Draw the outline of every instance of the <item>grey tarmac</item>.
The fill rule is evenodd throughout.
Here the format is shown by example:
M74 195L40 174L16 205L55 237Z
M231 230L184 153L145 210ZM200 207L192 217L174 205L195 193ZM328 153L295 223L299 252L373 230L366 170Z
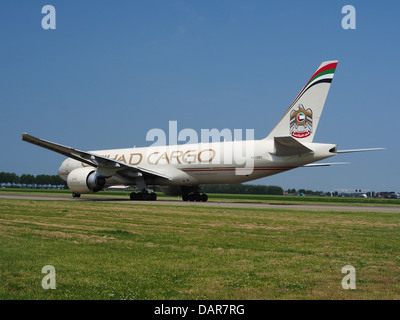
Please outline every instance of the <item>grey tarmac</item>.
M216 202L218 201L200 202L185 202L181 200L168 200L146 201L133 201L129 199L94 197L89 197L73 198L68 196L52 195L12 194L0 193L0 199L42 200L53 201L67 201L90 202L119 203L129 203L133 205L140 204L162 205L197 206L205 206L233 208L255 208L274 209L301 210L338 211L352 211L375 212L396 212L400 213L400 206L393 207L385 206L375 206L345 205L306 204L268 203L226 201Z

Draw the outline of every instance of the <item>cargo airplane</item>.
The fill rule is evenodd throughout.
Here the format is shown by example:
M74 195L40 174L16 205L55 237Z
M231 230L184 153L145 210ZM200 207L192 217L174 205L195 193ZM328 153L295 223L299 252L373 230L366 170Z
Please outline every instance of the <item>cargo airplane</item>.
M91 151L83 151L37 138L25 133L22 136L22 140L61 154L68 157L61 165L58 171L60 177L65 180L74 197L78 197L82 194L93 193L114 185L122 185L137 186L138 191L130 194L131 200L156 200L157 196L148 186L155 185L160 186L162 192L171 195L181 195L184 201L207 201L208 195L199 192L199 184L226 184L241 183L269 176L304 166L328 166L336 163L314 163L341 153L378 150L383 148L345 150L339 151L336 144L313 143L317 127L337 65L337 61L327 61L322 63L291 104L268 136L260 140L231 141L163 146L152 146L144 148L134 148ZM241 153L240 162L235 155L239 149Z

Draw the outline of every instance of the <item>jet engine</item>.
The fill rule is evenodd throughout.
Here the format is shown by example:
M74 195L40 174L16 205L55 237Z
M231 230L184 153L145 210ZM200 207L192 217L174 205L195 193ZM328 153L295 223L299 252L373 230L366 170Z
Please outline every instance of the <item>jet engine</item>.
M97 192L103 189L106 182L106 178L100 175L92 168L79 168L71 171L67 178L67 184L69 189L74 192L78 194L83 194Z

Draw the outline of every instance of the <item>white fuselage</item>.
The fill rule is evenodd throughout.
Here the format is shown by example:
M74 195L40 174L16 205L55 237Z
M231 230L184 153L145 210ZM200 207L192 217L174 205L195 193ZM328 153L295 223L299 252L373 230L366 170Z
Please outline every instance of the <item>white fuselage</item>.
M286 171L333 156L336 144L304 143L312 152L287 156L275 156L274 140L265 140L220 142L212 143L188 144L169 146L156 146L141 148L134 148L93 151L92 153L105 157L133 166L155 171L169 177L169 179L154 178L146 182L154 185L177 186L186 186L204 184L223 184L240 183L265 177ZM70 172L75 169L90 166L81 162L68 158L61 165L59 169L59 176L66 181ZM106 186L118 184L130 184L135 180L134 176L113 175L114 172L110 172Z

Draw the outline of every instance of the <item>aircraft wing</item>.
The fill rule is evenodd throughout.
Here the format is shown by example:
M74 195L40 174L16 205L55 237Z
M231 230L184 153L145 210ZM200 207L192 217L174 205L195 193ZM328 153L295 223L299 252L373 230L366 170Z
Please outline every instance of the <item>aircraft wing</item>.
M130 171L137 172L155 177L159 177L170 180L172 179L169 176L147 169L137 166L130 165L116 160L110 159L106 157L90 152L83 151L73 148L65 146L38 138L30 135L25 132L22 136L21 140L28 142L47 149L61 154L68 157L84 163L97 168L116 169L120 168L121 170L125 169L129 169Z

